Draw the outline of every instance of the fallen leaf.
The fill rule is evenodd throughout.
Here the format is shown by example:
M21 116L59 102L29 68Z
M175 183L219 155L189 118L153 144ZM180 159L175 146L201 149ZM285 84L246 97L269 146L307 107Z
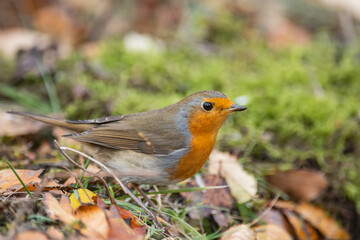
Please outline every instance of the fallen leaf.
M236 157L226 153L215 150L214 149L210 156L208 169L210 174L214 174L216 175L220 173L221 176L225 178L226 181L229 186L232 196L236 199L238 203L243 203L248 201L255 197L257 190L257 183L255 178L251 175L246 172L239 163Z
M327 185L327 181L323 173L318 171L309 170L303 169L298 170L278 171L271 175L266 178L271 184L285 192L290 195L298 199L305 201L310 201L316 199L322 191L326 189Z
M3 111L0 111L0 136L20 136L32 134L36 133L42 129L46 127L46 125L42 123L9 114Z
M109 240L113 240L118 239L118 240L125 239L131 239L138 240L145 239L141 235L129 227L122 218L110 218L109 220L110 230L109 228L108 238Z
M47 34L42 33L25 29L26 28L12 28L7 30L2 30L0 34L0 52L3 53L9 57L15 57L18 52L25 49L30 49L36 46L41 48L42 47L51 45L51 36Z
M274 207L282 209L286 209L290 211L294 211L296 207L296 203L289 201L285 201L279 200L275 203Z
M37 231L32 230L28 230L28 231L23 232L16 235L16 240L34 240L32 239L41 240L48 240L48 239L44 233Z
M74 210L71 205L70 200L67 196L63 195L62 194L60 201L60 205L64 211L65 210L68 213L73 215L74 214Z
M53 226L52 226L48 228L46 232L50 239L53 240L59 240L64 239L64 234L58 229ZM29 240L31 239L26 239Z
M223 233L223 235L220 240L255 240L255 232L249 226L245 224L240 224L242 225L236 225L232 227Z
M350 235L345 229L341 228L338 224L332 217L327 215L323 209L310 204L311 203L300 203L295 209L295 211L322 233L326 238L335 239L340 239L345 240L350 239Z
M21 191L19 190L25 191L21 183L11 169L5 169L0 171L0 194L8 195L9 194L15 191ZM16 173L18 174L20 178L26 186L33 187L32 189L35 189L35 185L39 185L41 181L42 180L38 177L43 171L42 169L34 171L32 170L27 170L15 169Z
M72 224L73 222L77 221L77 218L71 213L69 213L69 209L67 208L63 208L63 206L49 193L45 193L44 195L45 201L44 199L45 209L50 218L54 220L59 220L63 222L68 224Z
M282 212L277 209L272 208L262 219L262 221L268 224L272 224L276 225L289 232L291 232L292 225L291 227L283 215Z
M81 205L74 213L71 207L69 201L66 200L66 197L62 197L61 201L59 203L49 192L44 194L45 199L44 202L46 211L50 218L55 220L59 220L67 224L74 224L78 222L84 223L85 228L81 225L74 225L75 228L80 230L82 234L86 236L88 240L89 239L106 239L110 229L109 224L107 220L105 211L101 207L92 205Z
M193 219L199 219L203 217L209 218L211 215L220 227L228 227L228 220L221 211L207 206L219 207L228 208L232 208L233 203L233 199L230 193L229 188L223 188L219 189L210 189L202 191L186 192L179 193L187 200L191 200L189 206L194 206L200 204L205 205L200 208L194 208L189 211L189 216ZM226 185L225 179L218 175L207 174L201 178L206 186L222 186ZM187 187L198 187L195 179L193 179L185 185Z
M263 225L257 226L253 228L256 234L256 240L292 240L292 238L285 230L278 226L273 224L265 224L267 225Z
M120 218L123 219L128 226L137 233L142 236L146 233L146 226L144 225L140 225L134 216L131 212L116 205L111 205L110 208L110 216L109 214L110 219Z
M277 201L274 206L274 208L280 209L287 218L299 235L300 238L303 235L299 229L300 227L304 231L308 231L309 234L316 239L316 235L313 228L317 229L321 234L328 238L333 239L350 239L350 235L345 229L341 228L333 218L327 215L323 209L315 206L309 203L303 203L297 204L293 202L287 201ZM292 213L296 213L296 214L300 219L300 223L294 218ZM312 226L300 226L304 220Z
M76 210L75 215L75 217L83 223L84 223L86 227L85 229L81 229L81 233L87 236L88 237L92 237L98 239L106 239L110 228L108 221L107 221L105 213L103 209L97 206L91 205L82 205Z
M293 212L286 210L281 210L282 213L290 224L292 228L294 233L297 237L297 239L301 240L305 240L309 239L314 240L322 239L322 237L318 234L317 230L313 227L306 221Z
M70 202L73 209L75 210L84 204L96 204L96 200L97 196L96 194L87 189L77 189L79 190L74 190L74 191L70 196Z
M64 239L64 234L58 229L57 229L53 226L52 226L48 228L46 232L47 234L51 240L57 240ZM26 239L29 240L31 239Z
M64 186L68 186L72 184L76 184L76 178L73 176L69 177L63 184Z

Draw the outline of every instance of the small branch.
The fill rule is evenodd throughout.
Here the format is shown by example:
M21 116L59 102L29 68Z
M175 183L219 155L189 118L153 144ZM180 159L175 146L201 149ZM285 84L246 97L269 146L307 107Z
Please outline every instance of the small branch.
M61 153L65 156L67 156L67 159L74 163L77 166L81 166L68 157L64 151L69 151L74 152L90 160L102 168L112 176L118 183L124 191L127 194L142 208L143 208L146 213L152 218L153 222L158 229L162 229L163 228L158 219L150 210L146 208L146 207L135 195L135 194L130 191L114 173L107 167L102 163L94 158L78 150L67 147L59 146L56 140L55 141L55 142ZM87 173L92 173L85 169L84 169ZM106 183L105 186L107 186Z
M268 207L256 218L249 224L250 227L256 224L257 223L269 213L274 206L278 200L280 196L280 193L277 193L273 200L271 202L269 206L270 207Z
M61 146L60 146L56 140L54 140L55 143L60 152L65 158L71 162L76 166L81 169L85 172L92 175L92 176L97 177L101 181L103 182L106 189L110 198L112 204L116 203L111 194L111 192L107 185L106 181L101 177L90 171L84 168L79 164L68 156L64 151ZM83 187L83 186L81 183L79 185ZM79 184L79 181L76 182L78 182ZM75 179L77 180L77 178Z

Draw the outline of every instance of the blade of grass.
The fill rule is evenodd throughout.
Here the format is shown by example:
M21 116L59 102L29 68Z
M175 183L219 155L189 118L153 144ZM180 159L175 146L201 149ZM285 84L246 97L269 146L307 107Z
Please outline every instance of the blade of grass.
M37 66L41 75L50 101L51 107L53 112L60 112L61 110L60 102L58 97L53 79L50 74L49 70L39 59L37 62Z
M198 187L188 188L174 189L160 190L160 191L144 193L147 195L165 194L172 193L190 192L197 191L208 190L217 189L228 188L227 184L222 186L216 186ZM130 196L122 196L124 197L119 197L116 199L121 200L128 198ZM135 194L136 196L140 196L140 194Z
M56 223L56 221L52 219L45 216L34 214L36 215L29 215L27 218L31 220L32 219L39 221L41 223L45 222Z
M84 167L86 170L91 162L89 159L87 159L84 165ZM79 180L81 182L83 178L85 173L83 172ZM84 185L86 189L87 187L87 185L91 178L86 182L85 183ZM78 182L75 186L75 188L78 188L79 187L79 183Z
M30 110L33 110L39 113L50 113L51 109L49 105L47 104L36 95L23 91L19 91L19 89L0 83L0 94L9 98L13 100L19 104Z
M31 198L33 198L33 197L30 191L20 177L16 172L14 168L13 168L11 164L7 159L6 161L7 163L10 168L16 176L24 188Z

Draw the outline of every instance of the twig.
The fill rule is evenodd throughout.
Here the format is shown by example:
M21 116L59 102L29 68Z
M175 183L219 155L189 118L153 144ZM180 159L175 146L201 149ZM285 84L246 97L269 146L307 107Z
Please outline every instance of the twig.
M142 208L145 210L145 211L152 219L155 225L158 229L162 229L163 228L155 214L148 209L146 207L135 195L135 194L130 191L121 181L111 170L102 163L94 158L82 152L75 149L69 148L70 147L59 146L55 139L55 142L59 149L63 154L67 156L64 150L66 150L77 153L78 154L83 156L98 165L111 175L118 183L124 191L127 194ZM78 165L77 162L76 165Z
M99 179L103 182L106 189L110 198L112 204L114 204L116 203L114 199L111 194L111 192L107 185L105 180L101 177L90 171L84 168L79 164L68 156L64 151L61 146L60 146L56 140L54 140L55 144L59 150L62 155L68 160L73 163L73 164L87 173L93 175L93 176L98 178ZM76 180L82 188L84 187L81 183L81 182L76 179L78 178L75 178Z
M152 201L142 190L137 184L132 183L132 185L140 194L150 205L152 208L157 209L162 218L166 221L169 222L169 218L164 214L160 211L159 207L155 205Z
M270 207L268 207L256 218L252 221L251 222L249 225L250 227L256 224L257 223L269 213L274 206L278 200L280 196L280 193L276 193L276 196L274 198L271 202L269 206Z

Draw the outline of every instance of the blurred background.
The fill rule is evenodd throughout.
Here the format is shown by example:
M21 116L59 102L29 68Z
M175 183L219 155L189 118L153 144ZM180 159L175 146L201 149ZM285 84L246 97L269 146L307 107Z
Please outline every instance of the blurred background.
M235 0L231 1L205 0L200 1L158 0L119 1L113 0L0 0L0 117L3 121L0 131L0 158L6 152L5 147L13 144L12 139L5 136L35 134L34 125L13 129L5 120L5 110L16 109L44 114L61 113L69 119L85 119L117 114L125 114L159 108L175 102L194 92L213 89L226 93L239 104L246 105L249 109L241 114L234 114L221 129L216 147L236 155L246 169L261 177L271 174L274 170L311 169L324 173L329 183L324 193L316 201L331 210L351 233L359 235L360 191L360 105L360 0ZM35 142L31 147L37 149Z

